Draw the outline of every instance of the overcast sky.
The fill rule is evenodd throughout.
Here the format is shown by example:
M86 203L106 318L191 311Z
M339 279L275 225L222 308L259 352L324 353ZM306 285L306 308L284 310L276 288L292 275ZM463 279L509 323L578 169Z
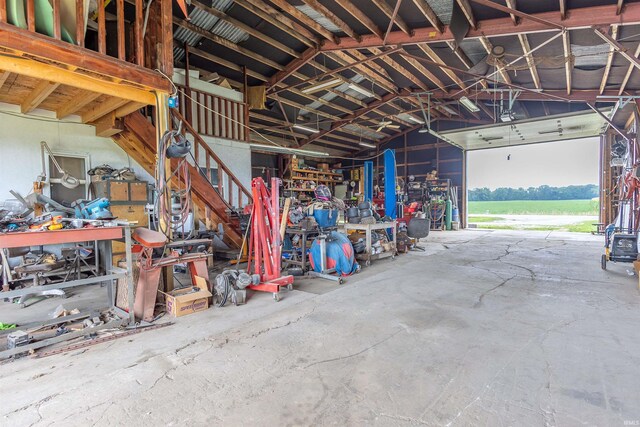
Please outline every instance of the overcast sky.
M493 189L500 187L536 187L542 185L559 186L591 184L598 184L599 152L599 138L584 139L473 151L468 152L468 189L487 187ZM509 153L511 158L507 160Z

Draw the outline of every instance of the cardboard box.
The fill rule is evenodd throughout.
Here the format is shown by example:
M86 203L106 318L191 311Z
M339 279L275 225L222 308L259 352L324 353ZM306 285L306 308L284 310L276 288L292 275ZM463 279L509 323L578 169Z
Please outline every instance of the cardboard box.
M327 163L319 163L318 162L317 167L320 171L325 171L325 172L329 171L329 164Z
M209 299L212 295L205 287L200 287L198 291L194 291L194 287L189 287L172 291L171 293L165 294L166 304L166 312L175 317L179 317L208 309Z

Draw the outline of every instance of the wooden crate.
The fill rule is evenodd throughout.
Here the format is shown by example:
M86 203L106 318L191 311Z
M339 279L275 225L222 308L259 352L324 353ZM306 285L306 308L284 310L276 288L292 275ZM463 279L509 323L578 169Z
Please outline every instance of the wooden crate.
M104 180L100 181L95 181L92 184L96 198L108 198L112 203L117 202L133 202L146 203L148 200L148 184L143 181Z

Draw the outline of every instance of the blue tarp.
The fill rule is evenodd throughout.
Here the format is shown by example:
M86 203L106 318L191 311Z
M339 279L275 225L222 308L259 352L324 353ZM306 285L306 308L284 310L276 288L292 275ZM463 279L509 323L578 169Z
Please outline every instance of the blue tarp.
M355 259L353 247L349 239L343 234L333 230L328 236L326 240L326 269L331 269L335 268L338 275L347 276L354 273L358 268L358 264ZM321 272L321 252L320 243L317 238L312 244L309 255L309 260L314 271Z

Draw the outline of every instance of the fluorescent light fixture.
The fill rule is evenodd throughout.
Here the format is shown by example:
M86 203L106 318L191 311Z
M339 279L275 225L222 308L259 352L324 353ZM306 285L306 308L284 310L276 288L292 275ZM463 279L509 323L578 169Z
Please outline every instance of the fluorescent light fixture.
M370 143L360 142L359 141L359 145L364 147L371 148L376 148L376 145Z
M480 108L472 101L468 98L468 97L464 96L459 99L459 100L462 105L468 110L471 112L479 112Z
M293 128L304 131L314 133L319 133L319 130L315 129L302 125L295 124L294 126L293 124Z
M291 154L294 154L313 157L327 157L331 155L325 152L321 152L284 147L278 146L252 143L248 145L253 149L271 152Z
M335 77L335 79L333 79L318 83L318 84L310 86L302 90L301 92L307 94L330 88L338 85L343 81Z
M348 88L357 92L367 97L373 97L375 96L372 92L368 91L361 87L357 85L353 84L349 84Z
M418 130L418 133L424 134L425 133L429 133L429 129L428 128L423 126L423 127Z
M417 118L413 116L409 115L408 120L412 121L418 124L424 124L424 121Z

